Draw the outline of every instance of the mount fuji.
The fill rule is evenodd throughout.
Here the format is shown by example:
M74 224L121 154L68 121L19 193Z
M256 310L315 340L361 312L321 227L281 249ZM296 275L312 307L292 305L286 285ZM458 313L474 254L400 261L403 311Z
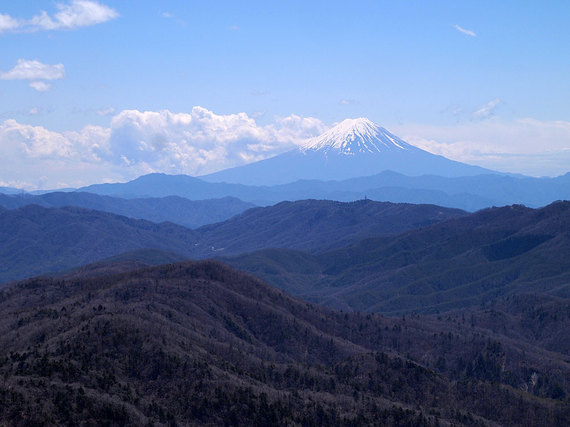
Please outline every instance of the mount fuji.
M252 185L273 185L284 184L304 179L329 180L340 180L377 174L388 169L408 176L435 175L449 177L470 176L497 172L451 160L444 157L432 154L408 143L366 118L344 120L318 137L307 140L302 146L271 158L199 177L208 182L222 182Z

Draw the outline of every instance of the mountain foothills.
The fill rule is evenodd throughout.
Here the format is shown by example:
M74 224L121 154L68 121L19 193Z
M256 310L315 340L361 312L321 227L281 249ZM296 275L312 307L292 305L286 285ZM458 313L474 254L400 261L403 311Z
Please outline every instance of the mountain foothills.
M14 209L32 204L50 208L72 206L102 211L155 222L163 222L167 221L190 228L196 228L206 224L225 220L254 206L235 198L229 197L214 199L192 201L178 196L169 196L157 198L141 198L129 199L105 196L83 192L50 192L42 195L20 194L8 195L0 194L0 206L10 209Z
M3 244L0 248L0 283L48 272L63 270L135 250L149 248L178 253L181 257L202 258L234 254L274 247L316 251L341 247L371 235L393 234L465 214L463 211L428 205L407 205L365 201L350 203L323 201L282 202L274 206L251 209L227 221L192 230L170 223L157 224L98 211L72 207L48 208L32 205L0 212L0 238Z
M54 208L44 208L34 204L20 208L0 212L0 260L0 283L53 271L65 270L135 249L152 248L173 252L185 253L194 241L194 232L186 228L170 223L158 224L143 220L138 220L103 212L74 207Z
M519 205L483 210L474 214L461 216L397 235L365 239L349 246L319 254L272 249L225 260L231 264L260 276L270 283L298 296L329 306L346 310L374 311L389 314L417 312L431 313L459 308L483 305L505 295L524 293L547 295L549 300L567 301L570 296L570 202L557 202L541 209L531 209Z
M131 260L123 255L122 261L153 265L188 258L223 257L225 262L260 276L272 284L294 295L338 309L382 312L388 314L419 312L429 313L484 305L502 296L527 292L565 299L569 297L570 261L570 202L559 202L540 209L532 209L517 205L480 211L474 214L430 205L412 205L375 202L367 200L349 203L312 200L281 203L271 207L251 209L227 221L190 230L170 223L157 224L101 212L76 208L49 209L33 206L0 212L0 237L3 242L1 278L4 282L37 274L64 270L136 250ZM153 248L141 258L141 249Z
M431 205L397 204L367 200L346 203L322 200L301 200L294 202L282 202L270 207L251 209L224 222L205 226L195 230L201 237L192 253L200 257L208 257L249 252L262 248L286 248L303 250L314 253L344 246L370 236L381 236L395 234L442 221L447 219L467 215L464 211Z
M394 320L376 315L333 311L294 299L256 279L214 261L204 261L173 264L124 273L70 280L41 278L26 280L0 292L0 421L12 425L59 424L158 425L451 425L564 425L570 416L567 398L570 367L566 356L544 349L524 337L516 341L486 328L501 324L492 314L480 314L466 319L452 313L444 318L414 315ZM561 309L555 328L568 327L568 313Z

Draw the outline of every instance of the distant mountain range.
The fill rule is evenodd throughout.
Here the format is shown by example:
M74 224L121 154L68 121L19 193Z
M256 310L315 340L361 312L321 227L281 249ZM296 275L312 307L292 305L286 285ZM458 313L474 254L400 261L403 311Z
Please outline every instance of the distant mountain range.
M25 191L20 189L9 187L0 187L0 194L18 194L25 193Z
M151 173L125 183L114 183L96 184L80 188L79 191L103 195L127 198L146 198L163 197L171 195L175 195L192 200L200 200L233 196L245 201L260 199L265 201L261 204L271 204L271 200L265 198L266 194L257 187L232 184L216 183L209 183L197 178L186 175L170 175L159 173Z
M170 223L157 224L98 211L72 207L47 209L33 204L17 209L0 211L0 273L0 283L48 272L65 270L130 251L142 249L158 249L191 258L208 258L216 256L238 254L271 247L289 248L316 252L340 247L372 235L389 235L467 214L463 211L427 205L396 204L367 201L348 203L325 201L282 202L272 207L251 209L227 221L192 230Z
M345 120L320 136L309 140L301 147L268 159L203 176L201 178L207 181L254 185L272 185L285 184L304 179L331 180L340 180L377 174L385 170L389 170L412 176L419 176L429 174L452 177L477 175L495 172L490 170L454 161L429 153L406 142L365 118Z
M368 198L379 201L391 201L397 203L416 203L433 204L473 211L493 206L503 206L513 204L522 204L532 207L541 207L558 200L570 199L570 173L556 178L539 178L496 175L479 175L454 178L428 175L419 177L410 177L390 171L386 171L376 175L356 178L340 181L303 180L288 184L272 186L248 186L239 184L209 183L197 178L181 175L149 174L126 183L100 184L82 188L81 191L126 198L157 197L175 195L193 200L231 196L260 206L273 204L284 200L323 199L342 201L352 201Z
M223 221L254 206L254 205L232 197L226 197L219 199L201 200L193 201L177 196L168 196L157 198L149 198L129 199L106 196L83 192L51 192L41 195L32 195L27 193L10 195L0 194L0 205L8 209L13 209L33 204L45 207L59 207L72 206L103 211L138 219L144 219L158 223L168 221L190 228L196 228L206 224Z

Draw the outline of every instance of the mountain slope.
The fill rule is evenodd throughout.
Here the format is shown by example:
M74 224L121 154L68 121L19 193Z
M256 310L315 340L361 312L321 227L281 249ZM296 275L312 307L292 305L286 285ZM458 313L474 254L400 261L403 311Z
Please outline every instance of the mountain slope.
M193 201L177 196L169 196L157 198L128 199L106 196L83 192L52 192L36 196L27 194L23 195L0 195L0 206L12 209L32 204L47 207L56 207L72 206L103 211L138 219L144 219L154 222L161 222L168 221L190 228L196 228L206 224L223 221L254 206L253 204L244 202L236 198L228 197L216 199Z
M570 298L570 202L559 202L537 210L518 206L489 209L470 215L452 219L395 236L367 239L347 247L315 256L304 253L288 251L264 251L227 260L230 264L253 272L273 284L302 297L337 308L395 313L448 311L455 308L477 306L509 294L525 292L542 293L565 299Z
M348 203L336 202L325 200L302 200L294 202L284 202L268 207L251 209L222 223L208 225L195 230L199 237L194 254L200 257L207 257L248 252L262 248L288 248L304 250L311 252L322 252L328 249L341 247L366 237L396 234L408 230L421 227L450 218L466 215L464 211L431 205L397 204L364 200Z
M189 258L166 250L144 248L146 249L136 249L106 258L62 272L57 272L48 276L66 279L73 279L90 277L90 278L128 272L148 267L185 261Z
M139 270L131 273L67 281L59 279L32 279L0 293L0 376L0 423L14 425L46 423L77 425L85 424L134 425L162 424L177 425L364 425L368 424L397 425L479 424L483 423L543 425L545 421L560 426L568 416L568 406L564 404L569 368L561 356L522 342L515 344L470 325L427 317L410 317L400 320L335 312L289 298L257 279L211 261L196 263L184 263Z
M0 194L17 194L24 193L24 191L20 189L9 187L4 187L0 186Z
M96 184L80 188L79 191L119 197L130 198L164 197L174 195L192 200L200 200L232 196L242 200L251 201L259 198L257 187L251 187L237 184L209 183L197 178L186 175L169 175L161 173L151 173L137 178L126 183L116 183Z
M272 247L282 247L309 250L315 252L343 246L366 236L392 234L466 214L462 211L427 205L400 205L367 201L348 203L309 200L296 202L285 202L271 207L251 209L227 221L202 227L193 231L170 223L157 224L142 220L135 220L113 214L79 208L44 208L32 205L17 209L0 212L0 239L3 243L0 247L0 282L22 278L48 272L64 270L136 249L158 249L173 252L182 257L208 258L225 254L235 254Z
M68 269L131 250L147 248L161 249L186 254L193 245L195 234L189 229L169 223L157 224L142 220L136 220L108 213L71 207L49 209L30 204L22 208L0 212L0 257L1 261L0 283L48 272Z
M375 174L385 170L390 170L407 175L418 176L428 174L435 174L445 176L466 176L494 172L486 169L457 162L430 153L413 146L365 118L345 120L320 136L307 141L305 145L272 158L203 176L201 178L207 181L254 185L261 183L268 185L284 184L302 179L339 180Z

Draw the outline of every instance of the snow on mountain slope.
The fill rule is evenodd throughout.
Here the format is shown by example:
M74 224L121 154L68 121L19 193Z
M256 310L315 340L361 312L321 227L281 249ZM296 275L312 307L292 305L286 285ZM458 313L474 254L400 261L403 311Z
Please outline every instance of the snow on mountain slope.
M359 118L355 119L347 119L337 125L319 136L308 140L300 149L303 151L311 150L328 152L330 150L334 150L346 155L353 155L356 153L379 153L389 150L406 150L411 148L412 146L366 118Z

